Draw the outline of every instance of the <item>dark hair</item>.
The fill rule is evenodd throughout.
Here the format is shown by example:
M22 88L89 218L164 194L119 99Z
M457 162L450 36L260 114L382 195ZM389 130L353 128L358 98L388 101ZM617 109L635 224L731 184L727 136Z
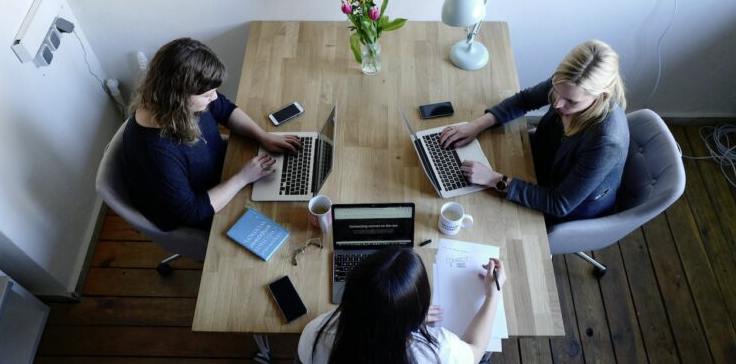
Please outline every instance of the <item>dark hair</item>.
M434 352L438 341L428 333L425 322L431 299L431 292L425 268L419 256L412 249L386 248L377 252L356 267L349 275L341 303L331 318L322 326L315 341L314 348L323 332L338 312L339 314L335 338L328 363L416 363L415 359L407 348L412 339L412 332L418 332L424 338L423 342Z
M137 89L137 94L130 107L131 114L140 108L144 108L152 112L152 116L156 123L162 127L162 134L171 137L180 142L194 143L201 135L198 124L198 116L190 110L188 98L194 95L199 95L220 86L226 75L225 67L210 48L198 41L190 38L179 38L168 43L160 48L151 60L148 71Z

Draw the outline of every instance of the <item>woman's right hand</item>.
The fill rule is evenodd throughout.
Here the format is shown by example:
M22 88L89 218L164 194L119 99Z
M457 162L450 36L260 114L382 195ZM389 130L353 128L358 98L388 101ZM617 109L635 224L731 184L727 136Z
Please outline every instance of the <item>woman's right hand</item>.
M275 170L271 168L276 160L267 154L263 153L253 158L244 165L239 174L243 180L245 185L249 184L258 180L275 172Z
M466 145L476 138L479 133L487 128L496 124L497 122L494 115L490 113L487 113L482 116L477 118L469 123L447 127L441 132L439 140L440 145L444 148L448 148L452 146L456 148Z
M483 268L486 269L486 275L479 273L479 277L484 280L484 284L485 292L487 297L491 297L494 293L499 291L496 285L496 279L498 282L498 287L502 288L504 285L506 280L506 276L505 269L502 262L496 258L489 258L488 263L483 265ZM494 280L494 270L497 277Z

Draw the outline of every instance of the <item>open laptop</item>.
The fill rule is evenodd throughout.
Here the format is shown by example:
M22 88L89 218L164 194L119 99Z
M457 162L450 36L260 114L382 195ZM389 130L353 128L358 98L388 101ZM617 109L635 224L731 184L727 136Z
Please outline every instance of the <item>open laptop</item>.
M415 207L413 203L377 203L375 204L332 204L332 214L333 244L334 248L332 270L332 302L337 304L341 302L347 276L355 265L380 249L395 246L413 248L414 224L414 213Z
M298 136L304 147L295 155L290 153L276 154L267 151L261 146L259 153L267 153L277 160L273 166L275 172L270 175L259 180L254 183L251 197L252 201L307 201L317 194L324 184L332 169L335 150L337 116L336 115L337 104L336 102L319 132L276 132L272 134L285 135L293 135Z
M470 183L460 169L463 160L476 161L491 166L482 150L477 139L466 145L458 148L452 147L446 149L441 147L439 143L439 135L446 126L423 130L415 133L402 110L401 114L406 128L410 135L414 147L418 154L424 170L438 194L443 198L449 198L482 190L489 187ZM452 124L459 125L464 123Z

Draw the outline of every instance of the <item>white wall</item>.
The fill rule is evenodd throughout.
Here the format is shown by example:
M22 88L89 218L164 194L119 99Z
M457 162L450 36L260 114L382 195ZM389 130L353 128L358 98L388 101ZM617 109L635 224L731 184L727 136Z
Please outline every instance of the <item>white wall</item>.
M221 56L230 73L230 79L221 89L234 98L250 20L346 20L339 9L340 0L224 0L209 2L186 0L132 0L120 1L68 0L89 35L91 43L108 73L122 81L126 95L130 93L137 73L133 53L140 50L150 57L161 44L178 37L189 36L205 41ZM508 21L522 87L530 86L548 77L566 52L575 45L588 38L599 38L609 43L621 54L621 65L629 93L630 110L644 107L655 83L657 68L657 42L673 13L676 0L630 0L608 1L560 0L488 0L488 19ZM679 0L677 12L672 26L662 42L663 73L660 87L647 106L667 116L736 116L736 0ZM393 0L388 7L388 16L417 20L439 21L442 0Z
M21 63L10 47L33 0L2 1L0 16L0 59L0 194L0 268L33 293L47 295L68 295L75 290L101 204L94 189L94 178L103 149L122 119L98 82L89 72L80 43L73 34L62 34L60 46L50 66L39 68L31 62ZM59 14L76 24L76 30L82 39L92 71L104 79L106 75L86 40L82 28L64 0Z

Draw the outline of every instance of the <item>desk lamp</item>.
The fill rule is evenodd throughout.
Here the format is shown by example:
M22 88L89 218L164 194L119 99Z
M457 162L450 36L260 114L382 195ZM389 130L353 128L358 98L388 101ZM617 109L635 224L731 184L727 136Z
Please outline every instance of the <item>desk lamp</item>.
M450 26L457 27L464 27L473 26L472 31L468 32L467 39L454 44L451 48L450 55L450 59L455 66L465 70L476 70L481 68L487 64L489 57L487 49L481 43L473 41L480 28L481 23L486 13L484 0L445 0L442 9L442 22Z

